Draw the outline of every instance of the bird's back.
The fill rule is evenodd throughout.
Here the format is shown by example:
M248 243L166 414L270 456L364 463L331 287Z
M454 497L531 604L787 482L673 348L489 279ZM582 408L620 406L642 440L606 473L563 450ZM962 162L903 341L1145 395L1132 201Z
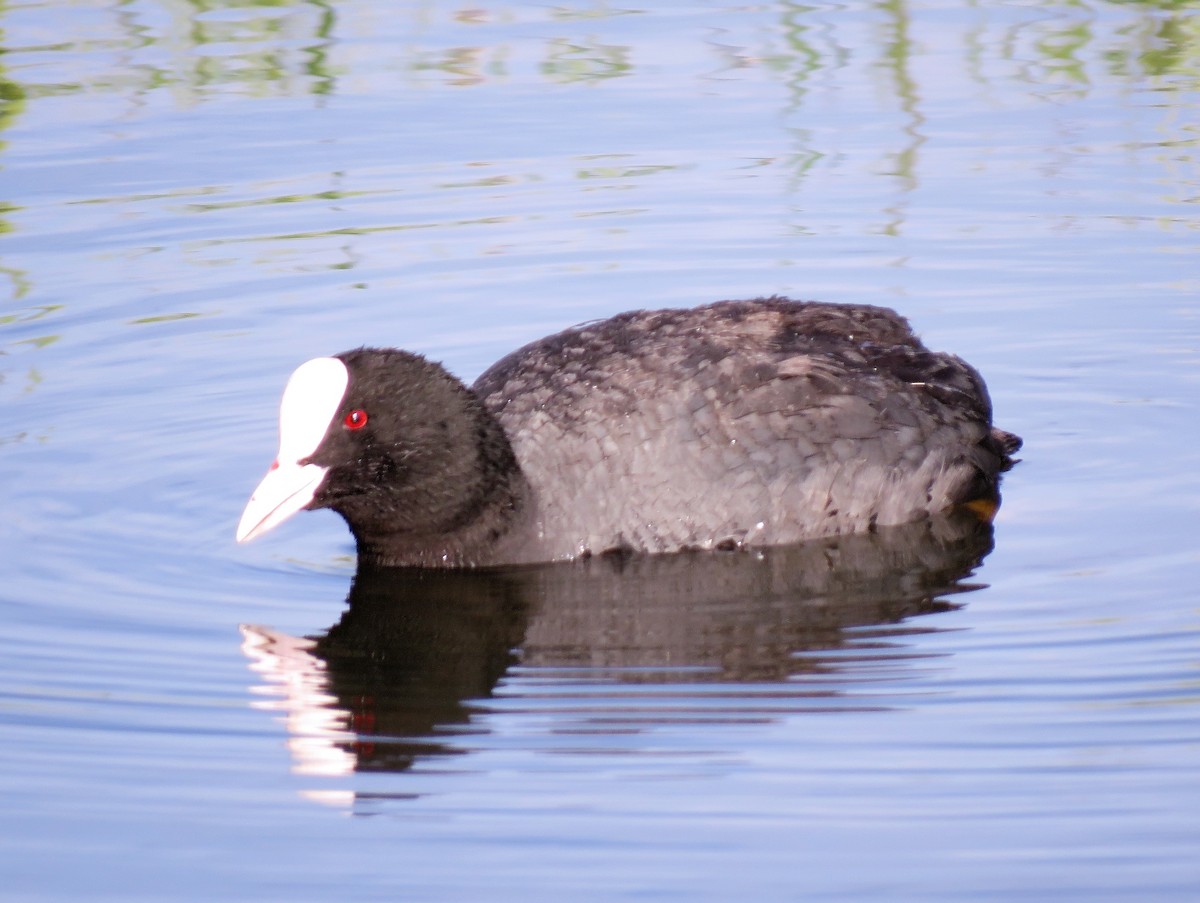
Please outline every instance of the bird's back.
M901 316L880 307L799 302L773 297L683 310L638 311L575 328L532 343L499 361L476 381L474 390L503 425L534 494L533 521L524 542L546 558L612 550L669 551L689 547L774 544L904 522L994 493L1015 438L991 429L990 401L979 373L957 357L926 350Z

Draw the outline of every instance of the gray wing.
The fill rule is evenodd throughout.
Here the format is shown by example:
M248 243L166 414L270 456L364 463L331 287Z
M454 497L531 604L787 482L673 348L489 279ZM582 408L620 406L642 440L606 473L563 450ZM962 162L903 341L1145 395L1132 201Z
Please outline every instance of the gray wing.
M622 548L656 551L730 544L773 544L909 521L992 491L1006 458L991 433L989 397L977 372L959 358L925 350L902 318L883 308L764 299L679 311L635 312L551 336L513 353L480 377L474 389L503 424L536 495L539 522L555 556Z

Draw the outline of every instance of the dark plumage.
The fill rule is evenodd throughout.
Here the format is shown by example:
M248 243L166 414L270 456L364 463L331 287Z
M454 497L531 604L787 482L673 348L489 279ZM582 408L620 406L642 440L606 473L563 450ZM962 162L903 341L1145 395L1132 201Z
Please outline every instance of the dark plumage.
M299 463L326 469L308 502L294 507L331 507L346 517L364 560L397 565L472 565L551 560L612 551L658 552L777 544L912 521L963 504L989 515L998 501L998 481L1021 440L991 426L991 406L982 377L954 355L927 351L898 314L878 307L769 300L723 302L693 309L630 312L541 339L503 358L468 388L438 365L408 352L364 348L338 355L349 380L320 444ZM244 516L239 539L259 534L292 512L280 509L262 517L264 481ZM353 410L370 415L365 427L352 429L342 421Z

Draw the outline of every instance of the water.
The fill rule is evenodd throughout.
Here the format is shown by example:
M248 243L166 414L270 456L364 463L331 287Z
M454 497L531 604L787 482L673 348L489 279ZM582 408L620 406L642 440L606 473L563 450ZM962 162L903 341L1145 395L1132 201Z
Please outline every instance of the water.
M0 275L0 506L0 897L16 900L937 899L1194 899L1200 889L1200 735L1196 516L1200 507L1199 127L1200 18L1195 4L1081 2L625 6L26 4L0 13ZM468 380L524 340L634 306L686 304L771 293L896 306L935 348L960 352L989 378L1000 425L1027 438L993 533L942 524L765 555L522 570L492 577L364 577L354 584L353 545L336 516L308 513L248 548L232 544L237 514L274 451L277 393L297 362L370 341L428 352Z

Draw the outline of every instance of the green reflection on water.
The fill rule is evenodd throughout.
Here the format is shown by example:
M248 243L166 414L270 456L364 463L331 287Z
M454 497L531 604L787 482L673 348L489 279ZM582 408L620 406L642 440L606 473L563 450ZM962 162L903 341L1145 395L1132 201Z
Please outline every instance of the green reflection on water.
M391 191L381 189L352 191L331 190L309 193L301 193L227 201L219 201L188 204L188 209L196 211L210 211L272 205L332 200L332 201L392 193Z
M177 313L165 314L136 318L129 321L131 325L143 325L164 323L196 318L204 316L204 314L197 312L179 312Z
M891 0L880 5L888 18L888 36L884 45L884 64L891 75L896 95L907 120L901 129L905 137L898 150L891 155L891 174L899 178L904 192L917 188L916 170L919 150L926 139L920 129L926 120L920 111L918 85L910 70L913 48L910 33L912 24L907 4L898 0ZM896 205L886 211L892 219L881 227L884 234L899 235L904 219L903 210Z
M62 334L52 334L50 335L42 336L18 341L12 344L23 345L27 345L39 349L44 348L58 341L62 338Z
M1093 30L1084 22L1048 32L1036 45L1042 59L1042 64L1049 80L1056 82L1066 82L1080 87L1079 96L1083 96L1082 88L1090 83L1086 70L1086 61L1082 54L1094 40Z
M592 39L578 44L564 39L554 39L548 44L546 61L542 65L541 70L549 80L559 83L584 82L596 82L632 74L631 47L603 44Z
M11 324L32 322L43 318L53 313L63 309L64 305L60 304L52 304L48 305L40 305L10 314L0 315L0 327Z
M552 7L549 12L551 17L558 20L602 19L645 14L644 10L624 8L612 8L605 6L599 5L586 8Z
M385 92L398 71L409 89L434 93L445 87L472 88L529 76L545 85L602 89L614 80L655 79L657 39L622 43L604 29L632 15L655 12L602 6L470 9L439 16L435 5L387 9L389 32L368 51L370 4L333 5L325 0L200 0L160 5L152 2L91 10L103 27L65 23L53 43L3 48L22 58L22 68L0 66L0 133L10 128L30 102L49 96L117 94L141 102L153 94L180 108L208 99L272 96L337 95L347 70ZM1184 117L1183 89L1200 86L1200 0L1133 0L1120 5L1091 0L1043 0L1018 10L965 0L961 9L923 7L908 0L881 0L848 14L830 6L782 2L767 8L775 25L726 40L709 34L702 18L691 18L671 40L708 55L716 70L733 78L755 68L786 89L781 111L792 142L780 155L797 194L817 163L839 153L833 138L808 128L807 108L836 94L830 86L880 85L884 111L894 114L876 138L870 170L891 180L895 189L874 229L892 236L904 231L906 198L917 186L920 158L937 115L936 68L920 64L937 55L942 70L957 68L983 93L1011 91L1014 83L1036 101L1058 103L1083 99L1105 78L1159 89L1166 116ZM349 236L514 222L514 216L470 216L201 240L207 245ZM352 199L395 192L391 189L298 192L189 203L189 212ZM581 180L632 180L680 170L682 166L585 158L575 177ZM1200 134L1194 125L1174 121L1159 143L1177 168L1193 164ZM226 187L195 185L170 191L69 200L69 204L100 204L219 195ZM502 175L440 182L439 189L496 188L541 179L541 175ZM0 315L0 327L48 316L60 304ZM1 265L15 301L31 292L25 272ZM15 206L0 201L0 233L9 231ZM578 217L637 214L633 209L575 212ZM190 312L130 321L152 323L199 316ZM1194 179L1185 174L1170 191L1194 193ZM519 15L543 27L516 31L510 26ZM702 61L678 81L712 72ZM26 340L37 348L57 340L54 335ZM64 55L87 56L87 65L54 59ZM796 232L818 231L812 222L797 222ZM748 165L768 166L777 160L763 157ZM375 57L382 45L389 56L382 65ZM0 22L10 11L0 2Z
M6 77L4 68L0 66L0 131L9 128L15 118L23 111L26 101L26 93L20 84Z
M578 171L578 179L607 179L640 177L678 170L684 167L672 164L659 164L653 165L648 164L644 165L606 166L589 167Z
M21 53L110 52L121 56L128 64L95 67L77 81L22 85L0 78L0 121L5 107L28 96L99 91L192 91L235 86L246 96L336 93L338 74L333 52L340 44L361 41L363 24L325 0L192 0L184 4L153 5L152 12L127 3L101 13L112 17L106 28L68 35L55 42L7 49ZM1088 62L1106 60L1109 73L1120 77L1177 75L1200 80L1199 0L1143 0L1121 4L1124 15L1135 20L1110 34L1093 27L1109 5L1095 0L1045 0L1035 6L1054 15L1032 17L1013 23L979 2L964 4L979 24L964 32L960 54L976 60L982 44L991 44L992 57L1031 66L1024 76L1034 82L1048 74L1075 87L1089 85ZM537 71L548 83L594 83L632 75L651 60L638 54L645 50L586 34L561 34L535 39L514 38L502 25L519 11L466 10L430 21L434 9L392 9L394 35L413 37L390 45L396 56L388 65L413 73L436 72L448 76L444 83L465 87L510 78L519 44L539 46ZM848 66L854 56L869 51L829 7L777 3L779 32L759 35L760 46L731 47L694 29L724 70L762 64L782 77L796 98L801 98L818 74ZM882 19L881 44L886 65L911 82L904 94L918 87L907 64L942 9L922 9L902 0L889 0L874 6ZM578 23L601 28L613 20L654 10L554 7L523 11L565 30Z
M26 107L27 93L21 84L9 77L8 67L0 66L0 133L8 130ZM14 285L14 298L20 298L29 287L25 275L18 270L0 266L0 271L9 276ZM12 226L7 214L15 212L20 208L8 202L0 201L0 234L11 232ZM0 17L9 10L7 4L0 2ZM4 31L0 30L0 49L6 44ZM0 153L7 147L8 142L0 139Z

